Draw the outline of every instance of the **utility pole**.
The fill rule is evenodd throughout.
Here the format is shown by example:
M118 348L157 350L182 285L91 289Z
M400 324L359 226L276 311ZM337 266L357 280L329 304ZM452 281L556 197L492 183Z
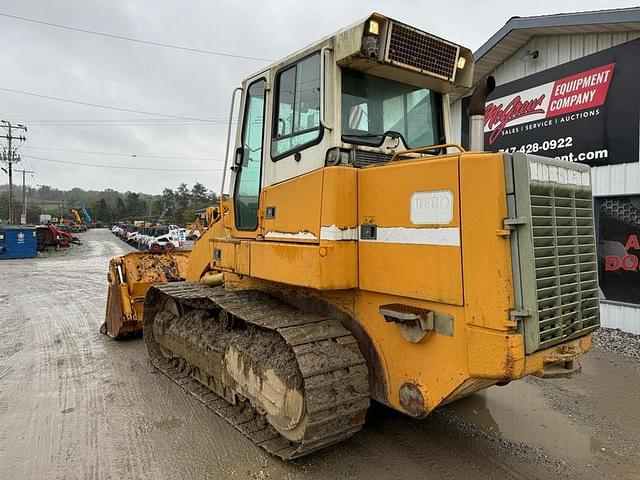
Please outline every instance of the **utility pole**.
M22 197L23 211L24 223L21 218L21 224L26 224L27 212L26 191L26 187L25 174L27 173L31 174L35 173L34 171L24 170L17 170L16 168L16 172L21 172L22 174Z
M7 128L7 133L4 135L0 135L0 138L6 139L8 143L8 148L3 152L2 159L5 163L8 163L9 187L9 224L15 224L15 217L13 199L13 169L12 164L20 161L20 158L15 156L15 150L12 145L12 141L16 140L23 143L27 137L23 134L27 132L27 127L20 124L15 125L8 121L2 120L0 122L0 126ZM18 137L13 135L14 130L23 131Z

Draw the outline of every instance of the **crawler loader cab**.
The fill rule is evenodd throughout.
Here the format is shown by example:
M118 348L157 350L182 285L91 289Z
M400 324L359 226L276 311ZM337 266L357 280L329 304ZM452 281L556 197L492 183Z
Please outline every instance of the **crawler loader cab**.
M470 50L377 14L368 18L287 57L244 81L235 149L231 167L232 209L227 224L236 238L283 238L311 240L310 231L293 232L279 222L258 222L260 213L266 221L278 219L278 213L271 209L261 212L260 195L264 188L332 166L360 167L388 162L395 153L417 148L445 144L451 140L448 93L457 88L470 88L474 63ZM309 208L310 221L319 220L320 208ZM447 148L436 148L429 153L444 152Z
M186 268L186 282L161 282L148 288L144 302L144 335L153 364L260 446L284 459L295 458L348 438L362 427L371 398L419 419L439 406L486 388L530 375L576 371L576 360L590 348L591 332L599 326L597 275L591 187L588 167L524 154L469 152L452 143L448 95L471 87L474 63L470 50L379 14L375 14L291 55L247 78L236 92L241 92L234 150L228 145L218 221L196 242ZM483 89L476 90L475 103L484 106Z

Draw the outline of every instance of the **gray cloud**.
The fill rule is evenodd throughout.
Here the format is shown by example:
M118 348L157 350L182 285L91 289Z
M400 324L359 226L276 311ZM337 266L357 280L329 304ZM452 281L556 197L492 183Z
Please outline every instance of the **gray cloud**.
M95 125L96 121L129 119L133 123L150 116L73 105L0 91L0 118L28 124L28 142L23 146L24 166L36 169L35 182L60 188L113 189L157 193L167 186L200 181L215 190L219 189L230 93L242 79L266 64L262 62L186 52L94 36L0 17L0 41L4 48L0 60L0 87L22 90L81 101L188 117L219 119L216 124L170 125L181 121L161 120L152 126L65 126L35 125L40 120L80 120ZM511 17L579 10L632 6L634 2L581 0L559 2L546 0L526 4L510 1L481 2L453 0L445 3L394 0L380 1L321 1L269 0L253 2L192 0L187 1L145 0L112 2L69 0L25 0L2 3L0 12L141 39L217 51L277 59L373 12L377 11L475 49ZM175 172L143 172L75 166L25 158L29 155L48 159L128 166L217 170L205 173ZM118 157L44 150L33 147L186 157L181 160ZM185 159L189 157L213 158L207 161Z

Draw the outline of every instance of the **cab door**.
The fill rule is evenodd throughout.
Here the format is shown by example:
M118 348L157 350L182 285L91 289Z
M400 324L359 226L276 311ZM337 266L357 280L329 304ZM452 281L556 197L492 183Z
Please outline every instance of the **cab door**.
M236 172L232 179L233 185L233 193L231 215L233 237L240 238L256 238L259 232L260 195L265 152L264 148L267 112L267 95L268 75L267 72L254 80L250 80L247 85L240 128L239 140L234 157L232 169Z

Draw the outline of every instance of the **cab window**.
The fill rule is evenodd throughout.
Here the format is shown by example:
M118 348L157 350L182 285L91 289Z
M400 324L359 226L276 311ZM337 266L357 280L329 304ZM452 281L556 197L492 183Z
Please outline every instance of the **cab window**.
M320 122L320 54L316 53L283 70L278 74L276 82L276 105L274 119L272 145L272 158L276 160L319 141L321 135Z

